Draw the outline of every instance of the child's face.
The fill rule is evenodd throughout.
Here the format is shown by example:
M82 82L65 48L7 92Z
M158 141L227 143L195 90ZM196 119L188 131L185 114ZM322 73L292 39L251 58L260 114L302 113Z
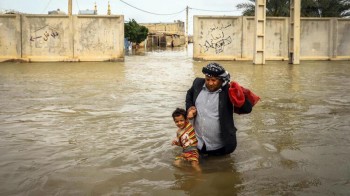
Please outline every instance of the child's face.
M174 117L174 121L177 127L181 129L185 128L186 122L186 120L184 116L182 115Z

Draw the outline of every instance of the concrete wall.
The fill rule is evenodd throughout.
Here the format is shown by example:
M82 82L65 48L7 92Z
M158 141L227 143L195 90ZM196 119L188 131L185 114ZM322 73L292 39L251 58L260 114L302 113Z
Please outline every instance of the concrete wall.
M278 17L268 17L266 20L266 40L265 42L266 46L265 51L266 49L266 59L269 60L284 60L288 59L288 18Z
M319 20L315 19L302 19L301 22L301 32L300 36L301 40L300 47L300 59L310 59L310 60L319 58L326 59L331 57L331 47L332 42L331 37L331 25L330 20L326 19Z
M303 18L301 21L301 59L306 60L323 59L327 60L350 59L350 19L326 18Z
M22 15L21 19L22 29L22 59L32 61L64 61L73 58L73 50L72 31L70 19L68 16L54 15Z
M337 20L337 24L336 41L335 47L336 51L335 50L335 55L337 58L346 59L350 59L350 20L348 19L339 19Z
M123 16L85 16L49 15L0 15L0 24L5 27L0 29L0 61L16 60L42 62L53 61L124 61L124 20Z
M116 61L124 58L124 21L123 17L117 16L82 16L78 15L73 17L75 34L74 32L74 56L79 59L83 61L105 61L107 60Z
M266 47L265 49L266 55L266 60L283 60L288 59L288 18L282 17L268 17L266 20L266 33L265 31L266 37L265 43ZM255 28L254 17L243 17L243 23L242 30L243 28L242 47L242 58L239 60L252 60L254 51L254 36Z
M241 59L242 55L242 17L224 17L202 16L194 16L194 33L193 37L194 41L193 54L195 59L220 60L232 60Z
M254 49L254 32L255 30L254 17L206 16L194 16L194 35L193 58L201 60L252 60ZM300 40L301 49L300 60L339 60L343 59L350 60L350 19L330 18L301 18L301 42ZM266 38L265 42L266 46L266 60L288 60L288 47L289 17L267 17L266 22Z
M20 19L20 15L0 15L0 62L3 61L20 58L21 50L21 46Z
M243 23L242 30L243 34L242 35L242 58L237 60L251 60L253 59L254 47L254 36L255 28L254 17L242 17Z

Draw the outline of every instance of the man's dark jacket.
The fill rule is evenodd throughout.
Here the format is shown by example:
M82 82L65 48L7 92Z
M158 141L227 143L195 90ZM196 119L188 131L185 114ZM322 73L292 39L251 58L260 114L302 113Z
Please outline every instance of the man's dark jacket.
M228 92L229 92L229 84L222 87L222 91L219 94L219 116L220 126L221 130L220 131L222 139L224 142L225 146L224 146L226 154L232 153L235 149L237 145L236 134L236 127L234 126L234 122L233 117L234 109L233 105L230 100ZM192 87L187 91L186 98L186 110L188 110L191 106L195 106L196 99L203 88L205 82L205 78L196 78L193 83ZM235 111L242 114L246 114L251 112L252 108L252 104L246 99L244 105L240 108L235 108Z

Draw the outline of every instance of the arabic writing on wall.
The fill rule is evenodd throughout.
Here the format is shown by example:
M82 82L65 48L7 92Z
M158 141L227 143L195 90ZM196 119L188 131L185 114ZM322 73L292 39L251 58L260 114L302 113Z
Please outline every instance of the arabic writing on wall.
M45 42L52 38L54 39L59 36L59 35L58 31L54 28L47 25L43 27L38 29L33 32L34 35L31 35L29 40L32 42L40 40L46 41Z
M226 36L225 34L228 30L228 28L233 28L231 23L230 25L222 26L215 26L211 28L209 28L207 35L208 35L203 44L199 44L201 48L201 52L205 53L209 51L211 49L213 49L217 55L218 54L224 52L225 46L226 46L232 43L232 39L231 36Z

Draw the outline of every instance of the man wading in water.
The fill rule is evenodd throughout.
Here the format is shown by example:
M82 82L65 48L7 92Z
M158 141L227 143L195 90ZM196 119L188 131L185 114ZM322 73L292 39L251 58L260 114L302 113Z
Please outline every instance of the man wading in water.
M209 63L207 66L203 67L202 71L206 78L195 78L191 87L187 92L186 97L186 104L187 116L190 120L194 118L194 127L198 143L197 147L200 153L200 154L216 156L224 155L232 153L236 148L237 144L236 135L236 127L234 126L233 113L246 114L251 112L254 104L260 99L257 95L255 98L254 103L242 94L240 95L233 89L230 86L230 75L223 67L216 63ZM236 99L236 97L241 98L239 106L231 101Z

